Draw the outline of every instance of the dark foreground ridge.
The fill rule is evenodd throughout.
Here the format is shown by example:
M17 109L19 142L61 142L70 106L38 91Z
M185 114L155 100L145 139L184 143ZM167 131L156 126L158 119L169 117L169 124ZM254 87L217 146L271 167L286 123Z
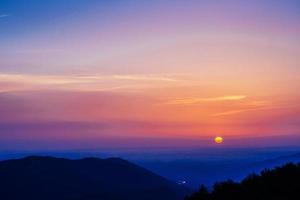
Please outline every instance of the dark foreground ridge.
M215 184L213 190L209 193L205 186L201 186L198 192L194 193L191 197L186 198L186 200L295 200L300 199L300 164L294 164L290 163L280 167L270 170L265 170L260 173L260 175L251 175L246 178L240 183L236 183L230 180L223 182Z
M115 200L175 200L183 199L188 190L170 181L147 170L120 158L111 158L107 159L89 158L74 160L50 157L44 157L32 156L21 159L2 161L0 163L0 199L7 200L19 200L23 199L38 200Z

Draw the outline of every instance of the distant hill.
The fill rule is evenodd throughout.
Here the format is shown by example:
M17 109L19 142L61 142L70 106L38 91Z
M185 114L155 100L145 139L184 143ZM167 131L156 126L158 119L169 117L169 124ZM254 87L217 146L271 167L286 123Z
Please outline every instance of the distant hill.
M0 199L7 200L64 200L123 200L127 199L134 200L173 200L182 199L188 190L176 184L147 170L120 158L111 158L107 159L89 158L74 160L50 157L44 157L33 156L20 159L0 161Z
M294 152L277 151L249 150L240 151L231 151L223 153L221 152L216 152L221 156L217 157L212 156L208 158L199 156L200 157L192 158L176 159L168 161L169 160L152 160L140 162L135 161L140 165L156 173L175 181L185 180L186 181L185 185L197 190L200 184L204 184L211 188L215 182L231 179L235 181L240 181L249 174L254 173L258 173L266 168L273 168L291 162L296 163L300 161L300 153Z
M254 169L271 168L275 167L273 166L278 166L283 164L286 163L293 162L291 163L296 163L300 161L300 153L294 153L296 154L292 154L283 156L279 156L271 159L267 159L262 161L253 163L249 165L249 168Z
M281 167L277 167L271 170L267 169L263 171L258 175L254 174L249 176L243 180L239 183L229 180L224 182L216 183L213 188L213 189L210 193L205 186L201 186L198 192L194 193L191 197L186 198L186 200L250 200L293 200L300 199L300 164L294 164L290 163Z

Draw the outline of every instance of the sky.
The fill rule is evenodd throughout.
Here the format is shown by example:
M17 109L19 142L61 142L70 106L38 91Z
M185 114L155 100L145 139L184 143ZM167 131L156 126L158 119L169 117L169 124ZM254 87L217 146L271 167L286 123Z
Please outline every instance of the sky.
M239 146L291 146L300 145L300 2L296 0L253 0L249 1L237 0L110 0L0 0L0 150L19 149L82 149L181 146L215 146L212 139L216 136L223 136L224 142L220 145Z

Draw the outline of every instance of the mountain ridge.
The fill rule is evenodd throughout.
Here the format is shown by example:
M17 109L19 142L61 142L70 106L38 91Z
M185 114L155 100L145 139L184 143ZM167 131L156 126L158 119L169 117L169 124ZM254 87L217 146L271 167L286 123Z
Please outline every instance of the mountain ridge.
M182 199L188 191L188 189L180 186L175 183L121 158L109 158L103 159L91 157L74 160L63 158L57 158L49 156L31 156L20 159L15 159L0 161L0 191L2 199L6 199L15 200L24 198L34 200L40 199L47 200L53 199L60 200L84 200L105 199L109 200L130 199L134 200L139 199L151 200L158 199Z

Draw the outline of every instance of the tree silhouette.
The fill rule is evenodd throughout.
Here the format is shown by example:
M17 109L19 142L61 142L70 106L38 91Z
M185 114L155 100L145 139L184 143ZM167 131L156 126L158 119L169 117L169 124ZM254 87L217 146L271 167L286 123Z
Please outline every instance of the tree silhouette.
M298 165L289 163L281 167L277 167L271 170L270 169L266 169L261 172L260 175L252 174L247 177L239 183L229 180L219 183L215 184L212 191L208 192L205 186L201 186L199 190L191 196L186 198L186 200L250 200L291 200L300 199L300 162Z
M199 190L193 194L193 198L197 199L208 200L210 199L210 195L207 189L204 185L201 185ZM186 200L189 199L187 196Z

